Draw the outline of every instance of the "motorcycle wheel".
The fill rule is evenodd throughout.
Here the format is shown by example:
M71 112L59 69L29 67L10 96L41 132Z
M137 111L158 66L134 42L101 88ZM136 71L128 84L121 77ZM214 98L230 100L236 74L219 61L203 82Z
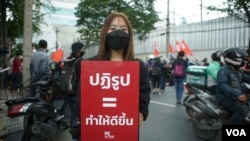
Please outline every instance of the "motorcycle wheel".
M192 123L193 129L197 137L201 139L206 140L206 141L214 139L217 135L218 134L218 130L204 129L200 129L198 124L196 123L199 122L199 124L205 126L209 127L212 126L209 121L210 120L211 120L205 113L201 112L202 113L198 113L194 116L194 120L195 118L197 122L193 121Z
M185 108L187 113L192 119L195 115L196 114L198 113L196 112L190 108L186 107ZM188 101L186 102L188 103L195 106L197 105L197 103L196 99L193 98Z
M37 139L32 133L32 125L30 124L28 124L26 128L26 131L22 140L25 141L37 141Z

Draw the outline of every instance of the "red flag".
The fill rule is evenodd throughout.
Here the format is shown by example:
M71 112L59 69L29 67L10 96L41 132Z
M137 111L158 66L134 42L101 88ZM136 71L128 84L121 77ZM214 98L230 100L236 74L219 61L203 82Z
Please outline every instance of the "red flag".
M53 53L51 57L52 57L53 61L57 63L61 61L62 61L64 54L62 49L60 48L58 49Z
M186 40L182 40L182 50L186 53L184 54L192 56L193 55L191 50L185 41Z
M173 46L170 44L168 48L168 52L171 53L175 52L174 51Z
M182 50L181 44L177 41L176 42L176 51L178 52Z
M160 54L159 51L158 47L157 46L156 41L154 44L154 56L158 56Z

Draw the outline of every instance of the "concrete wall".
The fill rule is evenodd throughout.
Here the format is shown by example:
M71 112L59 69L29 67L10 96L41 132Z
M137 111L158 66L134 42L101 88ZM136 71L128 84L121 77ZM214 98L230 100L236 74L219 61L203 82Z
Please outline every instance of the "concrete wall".
M193 51L193 56L189 56L188 54L187 58L191 59L189 60L194 60L198 59L200 61L204 58L206 58L204 57L208 58L208 61L212 61L211 60L210 56L213 51L216 51L213 49L209 50L199 50ZM145 61L148 56L153 54L136 54L136 57L141 59ZM168 56L167 58L165 51L164 53L160 53L159 57L160 56L164 56L163 57L168 60L171 54L172 55L175 57L176 57L176 53L172 53L168 55Z
M233 47L248 48L250 40L250 28L248 23L245 23L240 20L233 17L225 17L216 19L195 23L187 24L176 26L171 26L170 31L170 46L171 44L175 50L178 41L180 43L184 40L192 51L194 56L187 56L191 61L196 59L201 60L206 57L210 62L210 54L214 51ZM153 54L155 43L160 51L160 56L166 57L166 50L168 50L166 40L166 27L159 27L146 35L146 39L140 41L135 35L134 37L135 53L137 57L143 60L146 60L147 56ZM95 54L98 50L98 46L92 46L86 50L86 57L89 57ZM175 56L177 54L172 54Z

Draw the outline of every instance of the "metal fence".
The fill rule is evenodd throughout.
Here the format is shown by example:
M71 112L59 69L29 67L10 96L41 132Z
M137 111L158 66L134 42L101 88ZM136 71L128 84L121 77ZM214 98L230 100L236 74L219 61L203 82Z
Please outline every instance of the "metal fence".
M170 26L170 44L175 47L176 41L180 42L184 39L192 51L203 50L208 50L224 48L235 47L249 47L250 37L250 24L236 18L237 17L225 17L196 23L186 24L175 26ZM146 39L140 40L136 37L134 37L135 51L136 54L152 54L153 52L154 44L156 43L160 52L166 53L166 27L162 27L152 31L146 35ZM98 46L87 48L86 53L86 57L91 56L97 53Z

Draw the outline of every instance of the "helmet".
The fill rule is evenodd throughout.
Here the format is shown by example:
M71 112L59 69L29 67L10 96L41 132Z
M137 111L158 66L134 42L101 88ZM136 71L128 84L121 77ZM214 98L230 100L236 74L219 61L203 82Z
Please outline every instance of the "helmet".
M155 58L154 55L149 55L149 59L154 59Z
M222 57L223 51L221 50L215 50L217 51L213 51L211 55L211 59L214 61L220 61L221 59L221 55Z
M243 66L244 66L245 62L245 57L249 56L248 55L246 51L240 48L228 48L230 49L226 49L224 52L224 61L228 64L232 65L233 66L237 69Z

